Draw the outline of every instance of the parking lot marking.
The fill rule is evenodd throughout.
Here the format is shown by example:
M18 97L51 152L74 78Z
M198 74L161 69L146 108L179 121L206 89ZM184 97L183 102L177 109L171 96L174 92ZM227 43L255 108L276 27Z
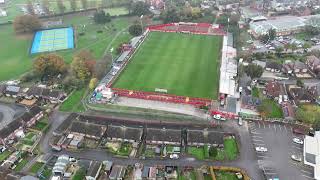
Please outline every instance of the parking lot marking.
M281 132L281 125L279 123L279 128Z
M264 128L265 130L265 123L263 123Z
M293 147L300 150L303 148L300 146L299 146L294 145Z
M258 122L259 130L260 128L260 123Z
M253 143L254 145L261 146L265 146L265 144L261 143Z
M258 138L263 139L263 137L254 135L251 136L254 138Z
M263 140L259 139L252 139L253 141L260 142L265 142Z
M269 128L271 128L270 122L269 124Z
M287 134L287 131L288 133L286 126L284 124L284 128Z
M309 176L303 175L302 176L307 178L310 179L314 179L314 178Z
M252 134L260 134L262 133L254 132L252 130Z
M302 172L307 174L311 174L312 176L312 172L306 171L301 169Z

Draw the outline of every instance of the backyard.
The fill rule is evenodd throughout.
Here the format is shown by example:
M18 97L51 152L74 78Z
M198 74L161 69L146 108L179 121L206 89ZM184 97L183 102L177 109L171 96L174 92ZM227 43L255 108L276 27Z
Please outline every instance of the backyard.
M270 99L263 99L262 102L262 104L258 106L258 110L261 114L263 116L269 118L283 118L283 112L280 106L274 101Z
M237 175L236 177L235 173L231 172L221 171L215 171L215 175L217 180L238 180Z
M1 153L0 156L0 162L1 162L8 158L12 153L9 151L5 151Z
M35 162L37 163L34 163L31 167L29 171L33 174L37 174L40 169L44 166L44 163L40 162Z

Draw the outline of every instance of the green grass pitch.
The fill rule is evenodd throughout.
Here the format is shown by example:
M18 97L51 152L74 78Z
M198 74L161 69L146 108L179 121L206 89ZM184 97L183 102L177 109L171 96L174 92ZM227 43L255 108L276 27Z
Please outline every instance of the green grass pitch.
M173 94L183 96L216 99L217 97L219 82L219 62L222 44L222 36L216 36L196 35L172 33L151 32L144 42L140 47L125 69L120 75L113 85L114 88L119 88L143 91L154 92L155 88L167 89L169 94Z

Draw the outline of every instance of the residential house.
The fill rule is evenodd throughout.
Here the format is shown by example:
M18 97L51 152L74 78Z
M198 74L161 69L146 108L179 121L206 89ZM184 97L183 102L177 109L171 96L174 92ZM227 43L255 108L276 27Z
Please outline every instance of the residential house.
M141 128L137 128L122 126L118 126L110 125L108 126L107 135L107 139L111 141L125 141L133 143L134 142L140 142L141 140L142 134L142 130Z
M307 90L313 98L316 103L319 104L320 104L320 84L318 84L311 86L307 86L306 88Z
M275 72L277 73L281 72L282 66L282 65L276 62L272 61L268 61L267 63L266 61L266 65L265 67L266 71Z
M70 127L70 133L81 136L98 140L104 135L107 129L107 127L89 123L85 123L77 121L73 121Z
M309 103L314 101L312 94L309 93L307 89L299 87L295 85L290 85L287 87L289 96L296 104L299 103Z
M73 113L71 114L53 131L53 135L56 136L60 136L64 134L62 133L66 133L65 132L69 127L74 120L77 119L78 119L79 115L77 113Z
M0 130L0 140L2 144L6 144L6 140L7 141L11 139L14 139L16 137L16 133L20 132L19 131L23 130L23 124L20 119L17 119L13 121L8 124L7 127Z
M90 164L90 166L88 170L87 169L87 173L85 177L86 179L87 180L96 180L98 177L100 173L102 167L102 163L97 161L92 161Z
M307 56L306 59L306 64L311 71L317 74L320 72L320 59L313 55L311 56Z
M3 167L7 169L8 169L13 166L16 162L19 162L17 161L21 158L21 154L23 154L19 151L17 151L15 152L8 157L1 165L1 167Z
M284 64L282 69L284 73L288 74L289 75L293 75L306 73L308 72L308 68L307 65L299 61L295 61L293 62L289 62Z
M284 85L276 81L268 81L265 87L264 93L265 93L267 97L271 98L277 101L279 101L279 103L280 105L283 100L286 101L287 99L287 94Z
M5 91L5 95L8 97L11 97L9 96L16 98L18 95L20 91L20 87L18 86L12 86L10 85L6 87Z
M218 147L223 147L224 139L224 133L215 131L201 130L188 130L187 133L187 137L188 145L193 146L201 146L208 145Z
M29 109L29 111L24 114L29 114L30 116L28 117L28 115L27 116L28 117L27 119L24 119L24 123L25 122L27 127L30 127L36 123L36 121L40 120L44 116L44 114L40 107L37 106L34 106ZM30 118L29 120L28 118Z
M109 177L110 180L123 180L125 175L126 169L126 167L124 166L117 165L113 166L111 171Z
M65 99L66 95L64 92L57 90L53 90L45 88L35 86L30 88L29 88L27 92L24 94L24 98L29 99L37 98L37 99L41 98L47 101L48 101L53 104L59 103L63 101Z
M149 144L158 144L179 145L181 144L181 130L173 129L168 129L162 128L164 129L152 128L148 128L146 131L146 143Z

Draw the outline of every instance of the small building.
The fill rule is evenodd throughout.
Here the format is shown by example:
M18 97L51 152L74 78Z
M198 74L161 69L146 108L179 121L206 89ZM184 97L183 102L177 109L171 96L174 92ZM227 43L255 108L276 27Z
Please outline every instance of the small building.
M320 72L320 59L313 55L311 56L307 56L306 59L306 64L310 70L317 74Z
M10 97L10 96L14 98L16 98L18 95L20 91L20 87L18 86L14 86L10 85L6 87L5 91L5 95L8 97Z
M316 131L314 137L310 136L305 136L304 140L303 159L304 164L308 165L313 167L314 172L314 176L313 178L317 180L320 180L320 131Z
M277 101L280 99L281 99L281 100L280 104L282 101L282 97L283 97L287 95L285 89L284 85L276 81L268 81L265 87L264 93L265 93L267 97L271 98Z
M152 128L148 128L146 132L146 143L149 144L157 144L162 145L160 144L175 145L180 145L181 143L181 130L171 129L167 129L163 128L163 129Z
M188 130L187 133L187 139L188 145L193 146L202 146L206 145L218 147L223 147L224 141L224 133L215 131L201 130Z
M111 180L123 180L126 170L126 167L118 165L117 165L113 166L113 167L110 173L109 178Z
M137 128L122 126L118 126L110 125L108 126L107 135L107 139L111 141L124 141L133 143L134 142L141 142L142 130L141 128Z
M92 161L90 164L90 166L88 170L87 169L87 173L85 177L86 179L87 180L96 180L98 177L100 173L102 167L102 163L97 161Z

